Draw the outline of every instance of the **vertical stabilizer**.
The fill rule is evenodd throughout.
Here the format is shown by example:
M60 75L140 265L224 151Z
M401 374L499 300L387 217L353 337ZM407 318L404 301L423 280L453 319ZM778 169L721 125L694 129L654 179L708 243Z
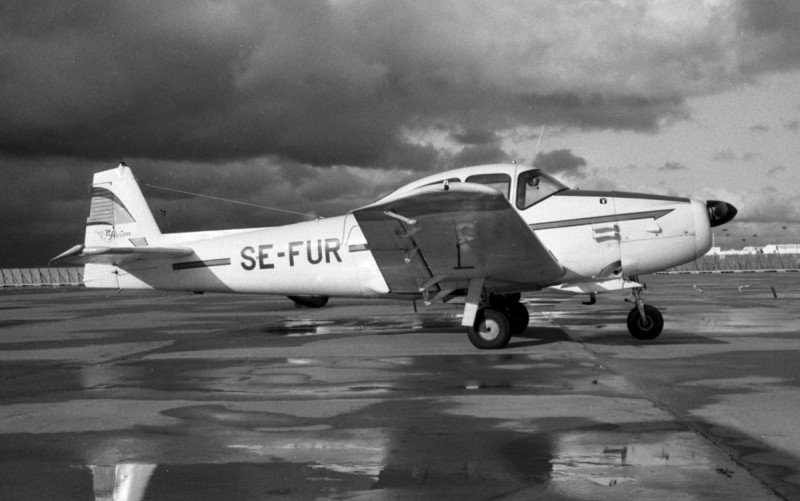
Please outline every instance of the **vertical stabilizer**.
M161 234L148 205L131 170L123 162L117 168L96 173L94 175L91 191L91 208L87 221L84 245L88 247L148 247Z

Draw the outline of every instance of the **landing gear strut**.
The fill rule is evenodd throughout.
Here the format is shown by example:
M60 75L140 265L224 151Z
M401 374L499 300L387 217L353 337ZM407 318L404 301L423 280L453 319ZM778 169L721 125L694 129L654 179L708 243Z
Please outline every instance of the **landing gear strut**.
M488 307L483 307L479 309L473 326L467 328L468 336L473 345L480 349L501 349L507 345L513 334L519 334L527 328L529 321L529 314L527 308L521 303L519 294L509 294L507 295L490 295L488 301Z
M628 329L632 336L640 340L652 340L659 336L663 329L664 322L663 317L658 309L650 305L646 305L641 298L642 288L636 288L632 290L636 306L631 310L627 318L627 323Z

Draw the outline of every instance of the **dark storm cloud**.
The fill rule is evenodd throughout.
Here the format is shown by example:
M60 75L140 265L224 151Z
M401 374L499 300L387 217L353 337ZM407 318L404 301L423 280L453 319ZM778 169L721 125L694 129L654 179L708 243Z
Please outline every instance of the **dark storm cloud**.
M367 170L337 166L323 169L301 164L280 164L265 158L229 164L223 169L213 164L182 163L139 160L132 166L154 213L164 209L169 215L162 220L162 231L169 232L240 227L257 227L296 222L305 219L297 214L288 214L284 211L327 217L340 214L373 201L379 193L389 188Z
M488 145L469 146L465 147L450 160L448 166L453 168L477 165L510 162L512 159L509 154L505 152L499 144L486 144Z
M338 34L337 15L324 3L254 3L153 2L149 3L71 2L67 4L3 4L0 17L19 28L10 29L0 57L6 68L0 86L7 101L0 125L5 131L0 147L7 153L67 155L88 158L115 158L130 156L163 159L217 160L276 154L315 164L380 162L381 153L392 146L399 117L390 113L364 114L377 97L368 74Z
M0 94L4 97L0 151L20 155L60 155L113 160L123 156L174 160L221 161L271 155L314 165L340 164L421 169L420 161L438 161L429 146L407 140L408 131L443 125L463 131L452 136L467 145L482 139L474 134L548 123L587 128L653 130L666 121L686 118L685 97L722 87L737 63L725 60L729 42L710 15L712 30L699 30L686 40L655 36L635 23L643 11L627 7L574 3L562 9L534 2L508 2L490 11L474 3L244 1L232 2L8 1L0 6L4 42L0 51ZM789 44L795 36L786 23L767 17L758 2L746 5L739 22L760 37L766 32ZM591 51L575 25L578 18L592 41ZM621 21L632 27L624 31L608 29ZM789 16L796 13L789 2L781 4ZM666 76L653 73L657 68L670 68Z
M537 155L533 163L534 166L552 174L569 174L578 177L583 177L584 173L580 170L587 165L586 160L581 157L574 155L569 149L561 149L548 152L542 152Z
M795 70L800 66L800 32L797 28L800 24L800 4L795 0L743 0L739 27L752 38L744 39L749 49L742 51L742 64L745 71L754 72Z
M478 145L493 144L499 142L500 138L495 131L489 130L474 129L461 132L455 132L451 134L451 138L459 144L468 145Z
M17 266L46 266L48 259L82 241L86 218L88 213L89 184L92 170L102 168L100 164L90 163L83 165L72 160L66 160L54 169L50 159L10 159L0 156L0 179L6 191L0 202L0 237L4 243L0 247L0 267Z

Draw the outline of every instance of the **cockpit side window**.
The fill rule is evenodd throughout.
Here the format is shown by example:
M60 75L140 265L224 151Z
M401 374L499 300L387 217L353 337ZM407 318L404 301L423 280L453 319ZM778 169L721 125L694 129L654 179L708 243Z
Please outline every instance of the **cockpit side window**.
M471 176L466 179L466 182L480 184L494 188L503 193L504 197L508 200L509 194L511 178L506 174L480 174Z
M530 170L520 174L518 178L516 205L518 209L523 210L528 208L557 192L567 189L567 187L538 170Z

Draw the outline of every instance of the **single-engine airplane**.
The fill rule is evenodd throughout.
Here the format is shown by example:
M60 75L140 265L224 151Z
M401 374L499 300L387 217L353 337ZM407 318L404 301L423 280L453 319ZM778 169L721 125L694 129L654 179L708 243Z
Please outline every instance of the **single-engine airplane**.
M551 288L588 295L593 303L597 293L623 289L631 291L630 301L635 304L627 318L628 329L636 339L654 339L662 332L664 320L658 309L644 302L638 277L689 262L705 254L712 245L711 228L731 221L738 211L726 202L608 191L573 190L539 169L512 164L481 165L438 173L409 184L371 204L344 215L276 227L162 234L130 169L124 163L113 169L95 173L84 242L56 257L54 261L85 264L84 279L85 287L276 294L288 296L299 304L322 307L330 296L382 298L424 299L425 303L463 302L463 324L473 345L481 349L504 348L512 336L526 330L530 313L520 301L521 293Z

